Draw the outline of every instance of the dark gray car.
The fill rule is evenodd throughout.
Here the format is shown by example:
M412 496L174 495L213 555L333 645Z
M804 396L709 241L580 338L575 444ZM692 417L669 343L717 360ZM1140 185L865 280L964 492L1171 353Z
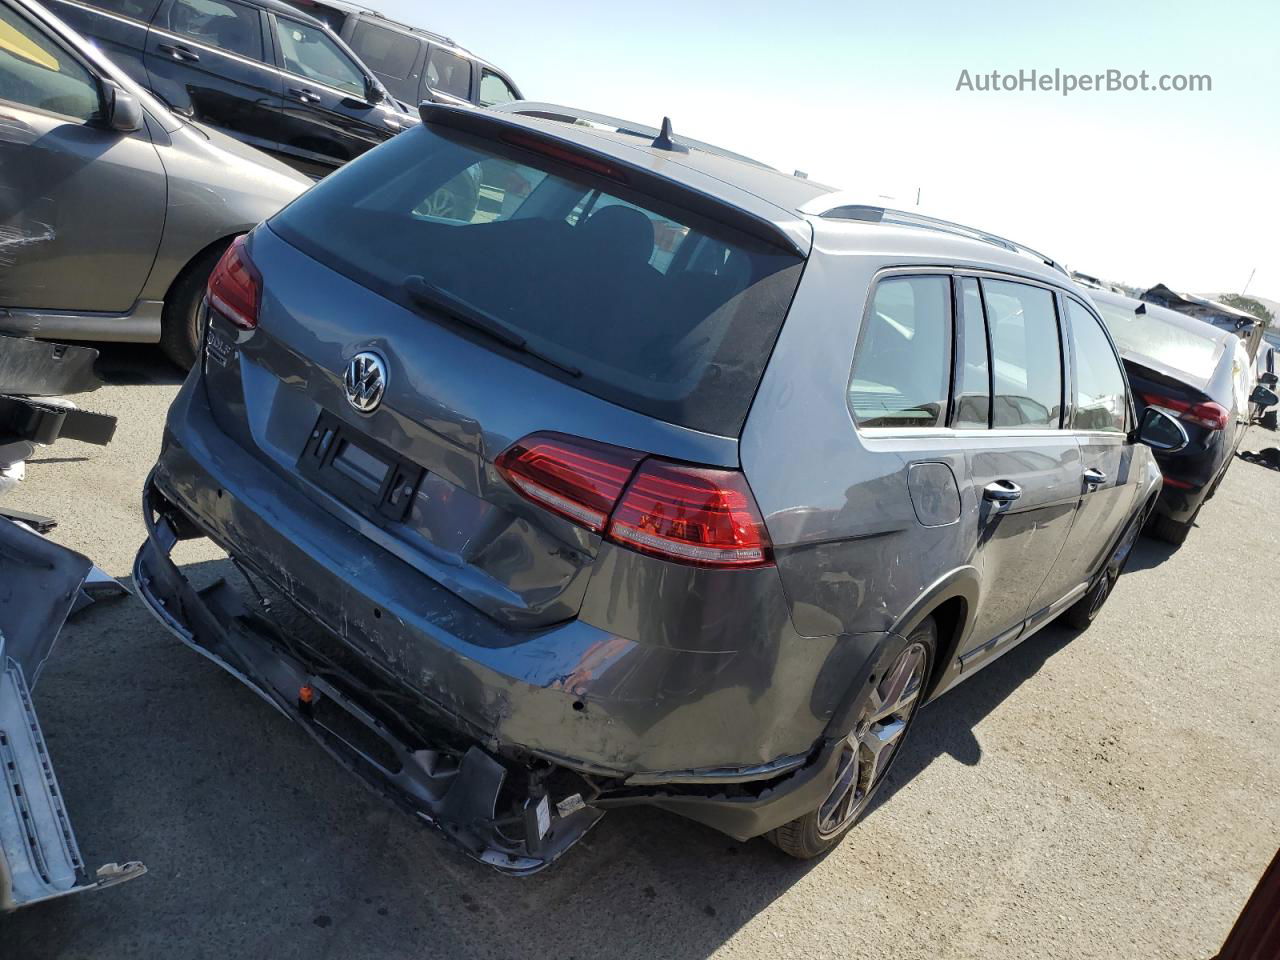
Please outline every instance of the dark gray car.
M176 362L189 367L199 343L198 312L208 274L228 244L306 189L312 181L259 152L217 132L182 119L155 100L67 26L30 0L0 0L0 27L7 42L0 44L0 331L63 340L159 342Z
M206 357L176 398L144 501L149 533L134 570L140 596L178 637L240 678L371 785L487 863L517 874L553 861L611 807L653 803L744 838L767 834L789 854L811 857L833 846L866 808L919 708L1064 613L1086 625L1106 598L1161 483L1147 440L1175 447L1185 439L1176 422L1154 410L1139 424L1117 353L1086 295L1044 258L972 230L857 205L821 186L617 120L602 129L506 112L424 104L422 124L339 171L239 243L210 283ZM224 584L197 594L168 556L176 540L208 536L231 552L257 593ZM479 179L481 202L462 219L435 215L427 199L462 172Z

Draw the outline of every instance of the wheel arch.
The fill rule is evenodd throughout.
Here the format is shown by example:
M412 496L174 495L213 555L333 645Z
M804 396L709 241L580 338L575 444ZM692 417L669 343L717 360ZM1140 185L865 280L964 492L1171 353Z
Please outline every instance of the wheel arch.
M238 229L209 243L192 254L175 274L166 289L163 299L167 307L174 291L187 277L191 271L201 260L214 251L220 249L224 250L235 238L244 234L248 230Z

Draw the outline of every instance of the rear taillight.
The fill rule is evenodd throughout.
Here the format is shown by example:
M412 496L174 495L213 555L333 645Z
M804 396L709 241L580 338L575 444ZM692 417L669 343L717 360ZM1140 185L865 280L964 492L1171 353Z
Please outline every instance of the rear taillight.
M550 433L530 435L509 448L496 461L497 468L517 490L529 499L596 532L603 532L609 515L643 455L637 452Z
M640 466L613 515L609 528L609 538L638 550L691 564L722 567L759 566L770 562L769 542L756 505L743 475L734 471L684 466L649 458Z
M771 564L771 546L757 506L741 472L674 463L633 451L557 434L541 433L523 439L499 456L495 464L512 487L528 499L622 545L666 559L700 566L737 568Z
M210 305L235 325L243 329L254 329L258 324L258 313L262 288L261 275L249 257L244 235L235 239L221 257L210 276L207 288L207 295Z
M1184 421L1198 425L1210 430L1224 430L1229 420L1229 412L1218 403L1210 401L1195 403L1164 395L1144 393L1141 397L1145 404L1161 409Z

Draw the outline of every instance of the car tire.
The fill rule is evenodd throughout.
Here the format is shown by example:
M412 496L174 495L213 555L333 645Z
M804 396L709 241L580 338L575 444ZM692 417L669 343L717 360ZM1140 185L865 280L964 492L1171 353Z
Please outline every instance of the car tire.
M209 277L227 246L220 245L199 256L188 265L170 289L163 308L160 347L172 362L186 372L193 366L199 353L204 335L201 307Z
M929 617L912 631L902 648L894 654L880 680L862 706L852 730L836 747L840 754L835 785L819 807L767 833L767 839L781 851L800 860L820 857L835 848L864 814L900 752L926 692L937 649L937 627ZM885 749L893 751L885 758Z
M1265 412L1262 417L1260 422L1262 427L1272 431L1276 431L1278 427L1278 416L1280 416L1280 411L1272 409Z
M1194 516L1187 522L1180 522L1160 514L1155 514L1152 519L1149 528L1151 533L1155 538L1175 546L1182 546L1194 525Z
M1108 599L1127 563L1139 533L1146 522L1151 506L1145 505L1141 514L1133 519L1120 538L1095 582L1085 595L1062 614L1062 621L1079 631L1087 629L1095 620Z

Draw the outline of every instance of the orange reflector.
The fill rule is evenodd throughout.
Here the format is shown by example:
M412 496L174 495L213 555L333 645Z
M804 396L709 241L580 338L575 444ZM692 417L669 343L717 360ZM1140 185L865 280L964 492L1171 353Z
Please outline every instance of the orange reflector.
M299 688L298 698L301 703L308 704L314 702L315 696L315 691L313 687L309 685L304 685Z

